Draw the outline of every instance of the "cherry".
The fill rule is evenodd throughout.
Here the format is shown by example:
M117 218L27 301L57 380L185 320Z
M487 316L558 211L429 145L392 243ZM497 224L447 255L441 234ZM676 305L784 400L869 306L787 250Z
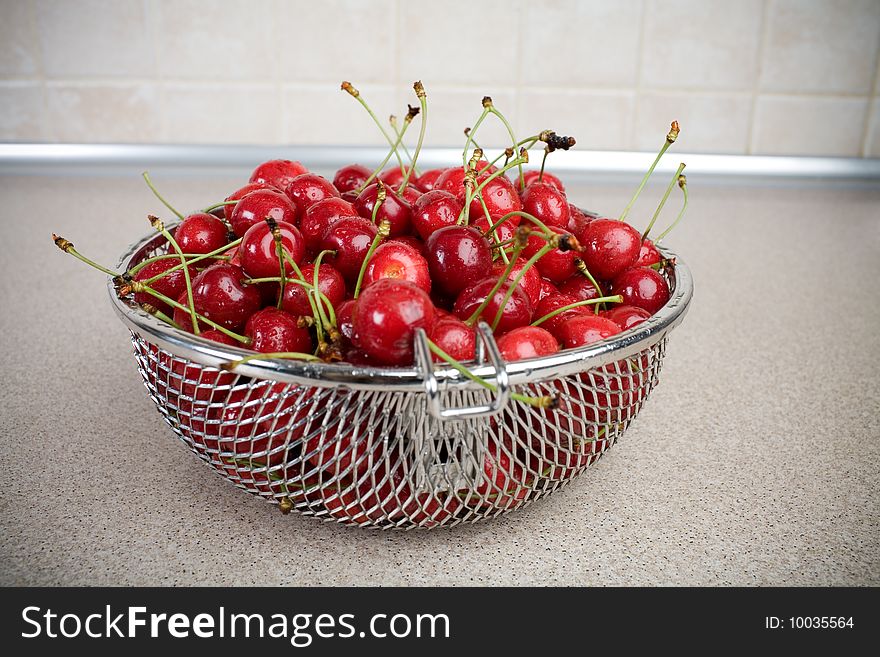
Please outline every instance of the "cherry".
M390 225L390 236L394 237L407 234L410 230L411 222L411 207L409 203L397 195L393 190L386 188L386 198L376 215L375 220L377 224L384 220L388 220ZM355 200L354 205L359 215L369 220L373 220L373 211L378 195L378 183L373 183L363 190Z
M653 315L669 301L670 291L667 283L662 275L652 269L645 267L634 267L624 271L613 280L611 288L612 293L622 295L624 304L640 307Z
M604 316L617 324L624 331L638 325L651 316L649 312L639 307L627 305L620 305L605 312Z
M416 328L430 329L434 320L434 308L428 295L416 285L407 281L391 279L381 279L363 290L354 308L352 320L356 346L380 363L390 365L405 365L413 363L413 341Z
M475 359L476 349L476 334L474 329L455 316L447 316L438 319L428 333L428 337L442 350L459 362L471 361ZM432 359L436 362L444 362L441 358L432 353Z
M405 166L401 171L401 167L397 166L385 170L377 177L390 188L398 189L410 167ZM411 176L407 188L414 186L418 191L419 188L417 180L415 176Z
M529 477L521 464L510 457L514 451L509 439L505 439L502 446L496 441L489 441L483 463L482 483L477 486L476 492L480 497L464 501L466 503L482 506L505 507L525 498L529 491L528 484Z
M559 287L560 292L574 297L576 301L584 301L597 298L604 296L604 291L597 289L589 279L579 273L564 281Z
M369 285L381 279L397 279L409 281L429 294L431 289L431 281L427 261L415 248L401 242L389 241L379 246L374 252L367 266L363 285Z
M539 301L545 298L550 295L558 292L558 289L554 283L548 279L541 277L540 282Z
M346 288L344 278L335 268L323 262L319 268L318 281L318 290L327 297L334 309L339 309L345 298ZM281 308L295 316L313 316L307 288L295 283L288 282L282 297ZM314 265L305 265L301 269L305 282L310 285L313 283L315 269ZM337 324L339 319L337 313Z
M568 232L572 234L580 241L587 226L592 222L592 218L585 215L583 211L573 204L569 203L570 216L567 228Z
M196 312L231 331L238 331L243 327L247 319L261 307L261 292L254 286L248 286L241 281L246 277L241 268L224 262L219 262L210 266L196 276L192 283L193 301ZM192 332L192 324L189 311L179 308L175 308L173 320L185 330ZM186 306L187 295L185 290L178 301Z
M336 173L333 180L334 187L341 193L354 191L360 188L372 173L370 169L362 165L356 164L351 164L341 167Z
M523 326L511 330L500 337L497 342L500 353L505 360L513 361L550 355L559 352L559 345L555 337L542 327Z
M523 179L525 187L527 187L538 180L540 176L541 182L552 185L554 187L559 191L563 193L565 192L565 187L559 178L553 174L549 173L545 171L542 176L539 170L523 171ZM514 178L514 182L518 188L519 179L518 176Z
M464 167L451 167L444 170L436 179L433 189L441 189L456 195L464 189L464 181L466 170ZM477 165L476 169L478 173L494 173L498 168L489 165L488 161L482 160Z
M363 262L377 233L377 227L367 219L357 217L343 217L330 226L322 239L320 249L334 251L336 255L329 255L325 261L332 265L341 273L348 283L354 283L357 279Z
M315 204L328 198L339 198L341 193L328 181L319 175L311 173L305 173L293 179L284 189L285 194L293 201L297 211L297 219L301 220L308 208Z
M567 229L570 217L569 204L564 194L552 185L546 182L534 182L525 188L522 194L522 210L533 215L549 226L554 226Z
M549 295L540 301L535 309L534 316L536 320L559 309L581 300L573 295L558 292ZM572 317L592 312L592 309L586 306L581 306L564 311L542 322L541 326L558 338L560 334L560 328L566 321Z
M216 329L210 329L201 332L199 337L219 343L231 346L241 347L241 343L228 336L228 335Z
M225 200L226 202L239 200L249 193L254 191L267 189L273 191L282 191L264 182L257 183L249 183L232 193ZM221 208L227 221L231 221L233 211L237 204L225 205Z
M517 226L515 221L507 220L497 226L493 232L489 236L490 241L495 242L505 242L511 239L515 236ZM491 227L485 216L482 216L470 221L470 225L478 229L481 233L485 234Z
M265 189L250 192L236 204L230 220L233 230L238 237L242 237L252 225L263 222L270 217L277 222L296 223L297 213L296 206L284 193Z
M598 342L621 332L620 326L607 318L592 314L586 313L568 319L562 325L556 334L564 348L575 348Z
M412 207L411 220L416 232L425 240L435 231L448 226L452 226L457 223L463 204L451 193L441 190L434 190L425 193L415 201Z
M417 179L417 186L425 192L432 191L435 187L437 179L444 173L445 169L432 169L423 172L421 176Z
M419 190L412 186L408 186L403 192L402 197L411 206L422 196L423 192Z
M358 524L363 524L381 519L383 515L381 508L372 509L375 505L375 495L371 489L370 482L365 482L356 488L351 486L339 493L336 486L328 486L321 488L320 495L328 514L338 519ZM340 482L339 487L345 488L350 485Z
M339 305L336 309L336 313L337 327L340 332L349 342L353 342L354 331L353 326L353 311L357 301L354 299L348 299Z
M516 286L504 307L495 331L499 335L518 327L527 325L532 321L533 309L527 294L520 286ZM498 279L493 276L482 280L473 286L463 291L458 297L453 308L453 314L466 321L486 299L496 284ZM499 288L481 313L479 318L491 325L512 283L506 280Z
M296 177L303 174L308 173L308 169L300 163L287 160L276 159L268 161L261 164L254 170L249 180L252 183L265 183L278 189L282 190Z
M417 251L423 257L425 257L427 253L424 242L417 237L413 236L400 236L388 240L391 242L397 242L408 245Z
M498 176L487 183L480 193L483 201L482 204L479 197L472 199L468 216L474 219L478 217L485 217L487 209L493 223L508 213L522 210L522 203L510 180L503 176ZM481 174L477 179L478 185L487 179L490 174ZM465 190L458 194L459 201L463 204L465 200ZM518 223L521 217L517 216L510 218L514 223ZM487 208L482 207L484 202Z
M272 232L266 221L252 225L246 232L239 246L239 255L242 269L252 278L276 277L280 275L280 264L275 241ZM304 241L299 231L294 225L284 222L278 222L277 226L281 233L281 239L282 247L298 265L303 259L305 251ZM285 259L285 271L290 272L290 266Z
M306 250L315 254L320 248L320 243L330 226L343 217L359 216L353 204L340 198L332 197L318 202L308 207L300 221L299 227L305 241Z
M634 266L641 266L646 267L661 262L662 256L652 241L646 238L642 242L637 259Z
M536 268L530 266L522 275L517 285L524 290L528 296L530 301L534 307L540 299L541 279ZM508 276L509 280L513 281L520 275L526 263L524 259L520 258L513 266ZM508 265L502 261L498 261L492 267L491 274L497 278L502 276Z
M551 250L537 260L535 265L539 273L544 277L556 283L561 283L572 276L577 272L576 261L578 253L572 250L563 251L557 248ZM529 236L527 244L523 250L523 256L530 258L548 243L537 233L533 233ZM547 226L558 235L565 235L567 231L554 226Z
M207 213L195 213L186 217L177 227L174 232L175 239L183 252L190 254L207 254L221 248L228 242L227 235L227 229L223 222L214 215Z
M177 300L182 292L185 297L186 284L184 272L182 268L150 283L151 288L167 297ZM180 260L173 258L156 260L147 264L134 275L134 280L142 282L167 271L180 264ZM172 307L159 299L146 292L137 292L134 296L135 301L140 304L149 304L168 315L173 313ZM195 279L196 275L194 268L190 266L190 277Z
M266 353L281 352L292 352L309 353L313 349L311 336L307 328L299 328L297 317L290 313L273 307L267 307L252 314L245 324L245 333L252 341L250 348L258 352Z
M487 241L478 230L464 226L451 226L434 231L426 240L427 259L432 280L438 289L449 296L458 295L461 291L486 277L492 265L491 249Z
M586 227L581 244L584 250L582 257L590 272L596 277L603 280L612 280L619 274L634 264L638 256L641 244L641 235L629 224L613 219L601 218L593 221Z

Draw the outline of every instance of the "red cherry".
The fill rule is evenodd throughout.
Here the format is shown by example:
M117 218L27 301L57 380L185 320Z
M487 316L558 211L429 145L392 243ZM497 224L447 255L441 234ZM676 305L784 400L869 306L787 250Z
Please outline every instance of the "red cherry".
M357 301L354 299L349 299L340 304L336 311L337 327L340 332L349 342L353 342L354 331L353 326L353 311Z
M638 325L651 316L649 312L641 308L628 305L620 305L605 312L604 316L617 324L624 331Z
M245 285L242 281L246 276L241 268L224 262L218 262L205 269L192 282L192 287L194 306L197 312L220 325L232 331L239 331L250 316L260 308L261 302L260 291L254 286ZM192 332L192 325L189 311L177 307L174 312L174 321L186 330ZM181 304L187 305L187 295L185 290L178 300Z
M650 239L644 239L641 245L637 259L634 266L640 266L647 267L662 261L662 256L654 244Z
M550 295L558 292L558 289L554 283L548 279L542 277L540 280L540 286L539 301L545 298Z
M535 309L534 316L536 320L563 307L570 305L579 301L578 298L572 295L561 293L556 293L549 295L540 301ZM560 334L559 330L564 323L570 318L578 315L585 314L593 311L589 307L583 306L582 307L572 308L542 322L541 326L549 331L558 338Z
M353 191L361 187L371 174L371 170L362 165L356 164L351 164L341 167L336 173L333 180L334 187L341 193Z
M408 186L404 191L402 195L403 200L410 204L411 207L424 193L412 186Z
M254 191L267 189L273 191L281 191L281 190L266 183L263 182L259 183L249 183L226 197L225 201L238 201L249 193ZM231 204L229 205L224 205L222 209L226 220L231 222L233 211L237 204Z
M429 330L434 321L434 309L429 297L422 289L407 281L391 279L381 279L363 290L354 308L352 320L356 345L377 362L389 365L407 365L412 363L414 351L413 345L414 335L417 328Z
M400 187L409 167L404 165L403 172L399 166L396 166L382 171L378 178L390 188L396 189ZM411 175L409 180L407 188L413 187L418 190L420 189L415 175Z
M541 357L559 352L559 345L555 337L542 327L523 326L514 329L503 335L498 339L497 343L500 353L505 360L512 361Z
M479 198L472 199L469 211L469 217L473 219L481 216L484 220L487 209L493 224L507 213L522 210L522 203L510 180L503 176L499 176L487 183L480 193L481 198L485 204L485 210ZM477 179L478 186L488 178L490 174L481 174ZM463 189L458 196L459 201L463 204L465 200L465 193ZM509 219L517 226L521 219L518 215Z
M276 277L280 275L280 266L275 241L267 222L260 222L250 227L245 233L239 246L239 253L242 269L252 278ZM278 222L277 226L281 233L282 247L298 265L303 260L305 249L303 239L297 227L285 222ZM285 271L290 272L290 265L285 260Z
M241 343L222 332L216 329L209 329L200 333L199 337L230 346L235 346L242 347Z
M556 334L564 348L576 348L598 342L621 332L620 326L607 318L592 314L581 314L566 320Z
M450 193L442 190L434 190L425 193L414 202L412 209L411 220L416 232L425 240L434 232L441 228L456 225L462 208L462 203Z
M340 198L331 197L318 202L310 206L305 212L300 221L299 227L305 241L306 249L312 253L316 253L320 248L320 243L330 226L343 217L358 216L357 211L351 203Z
M457 196L464 188L464 180L466 169L462 167L451 167L444 170L436 179L433 189L442 189L451 193ZM481 160L476 167L478 173L486 173L490 174L496 172L498 167L490 166L486 160Z
M484 457L482 483L475 489L480 497L465 501L465 503L502 508L514 505L528 494L530 476L525 472L523 467L514 457L514 448L506 438L501 446L497 441L490 440Z
M533 307L537 304L540 299L541 278L538 273L538 270L533 266L526 270L520 279L518 285L526 292ZM525 259L519 258L507 278L512 281L521 273L526 263ZM500 260L492 266L491 274L497 278L501 276L507 268L507 264Z
M183 252L193 254L206 254L221 248L228 242L227 229L223 222L214 215L207 213L196 213L188 216L177 227L174 232L175 239Z
M400 236L388 240L391 242L397 242L408 245L417 251L421 255L425 257L427 253L424 242L417 237L413 236Z
M495 228L492 234L489 235L489 239L493 242L504 242L509 240L515 236L517 226L512 220L506 220ZM470 225L477 229L484 234L489 230L490 226L485 216L479 217L475 220L470 221ZM509 244L506 248L510 249Z
M409 233L411 224L411 206L407 201L401 198L391 189L386 187L386 198L376 215L375 221L378 225L383 219L390 221L390 237L399 236ZM378 195L378 184L373 183L361 192L355 201L354 205L359 215L369 220L373 219L373 211Z
M533 215L549 226L554 226L567 229L570 217L569 205L565 195L554 186L546 182L534 182L527 187L522 194L522 210Z
M156 291L172 299L177 300L181 293L185 292L186 286L185 275L182 268L152 282L149 286ZM150 262L136 273L133 280L143 282L180 264L179 260L171 258ZM140 304L149 304L168 315L173 313L172 307L146 292L137 292L134 297L135 301ZM191 265L189 271L191 278L195 278L197 274Z
M300 163L287 160L278 159L265 162L259 165L253 172L249 180L252 183L265 183L278 189L282 190L296 177L303 174L308 173L308 169Z
M339 198L341 193L328 181L319 175L311 173L307 173L296 177L284 188L285 194L293 201L297 211L297 219L301 220L308 208L328 198Z
M622 303L642 308L653 315L669 301L670 291L667 283L662 275L652 269L645 267L634 267L624 271L613 280L611 288L613 294L619 294L624 298Z
M389 241L379 246L374 252L367 266L364 281L364 285L369 285L381 279L396 279L405 280L413 283L426 292L430 294L431 282L427 261L416 249L404 243L393 241Z
M462 362L474 360L476 351L476 335L475 330L456 317L452 316L446 316L436 321L429 332L429 338L441 349L457 361ZM434 362L444 362L439 356L432 354Z
M604 291L597 289L589 279L579 273L564 281L559 287L559 292L572 296L578 301L584 301L597 298L604 296Z
M581 244L584 250L582 257L590 272L600 280L611 280L634 264L638 256L641 244L641 235L629 224L614 219L602 218L593 221L586 227Z
M527 325L532 321L533 309L528 296L521 287L516 286L506 304L502 313L495 332L499 335L518 327ZM454 305L453 311L455 315L464 320L468 319L484 301L497 283L498 278L490 277L463 291L458 297ZM479 318L491 325L512 283L508 281L503 283L482 312Z
M377 233L377 227L368 220L361 217L343 217L329 227L320 244L320 249L335 251L335 255L330 255L324 259L341 273L348 283L353 283L357 280L362 264Z
M525 187L527 187L538 180L541 176L541 182L549 184L553 186L559 191L564 193L565 189L563 184L559 178L553 174L549 173L545 171L542 177L539 170L531 170L523 172L523 178ZM514 177L514 182L518 189L518 175Z
M426 241L427 259L432 280L440 291L450 296L455 296L467 287L486 277L492 265L491 250L487 241L478 230L464 226L451 226L434 231Z
M418 179L418 187L425 192L435 189L437 179L444 173L445 169L432 169L430 170L424 171Z
M535 265L541 276L559 284L577 273L576 262L579 253L572 250L563 251L559 249L553 249L539 258ZM548 243L540 235L533 233L529 236L527 244L523 251L523 257L530 258ZM566 230L553 226L548 226L550 230L560 235L566 234Z
M568 232L575 236L580 241L587 226L591 223L593 219L587 216L578 208L574 204L569 203L570 216L567 228Z
M253 191L242 198L235 206L230 222L236 235L242 237L252 225L263 222L268 218L272 218L277 222L296 223L297 212L294 204L284 193L266 189Z
M325 295L335 309L339 308L345 299L346 289L345 282L341 274L329 264L321 263L318 279L318 290ZM300 285L288 282L284 290L282 301L282 309L295 316L313 316L307 289ZM305 282L311 285L314 279L315 265L305 265L301 269Z
M252 342L250 348L255 351L264 353L281 352L295 352L308 353L312 351L312 340L308 329L299 327L297 317L285 311L272 307L268 307L253 313L246 323L245 335L251 338Z

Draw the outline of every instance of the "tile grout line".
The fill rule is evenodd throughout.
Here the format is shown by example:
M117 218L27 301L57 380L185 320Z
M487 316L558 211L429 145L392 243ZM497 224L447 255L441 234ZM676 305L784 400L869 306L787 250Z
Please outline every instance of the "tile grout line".
M756 76L753 84L751 104L747 129L748 131L746 143L746 154L753 154L755 149L754 142L756 138L755 123L757 111L757 107L764 67L764 57L769 39L770 23L770 17L773 0L765 0L762 13L761 24L761 36L758 47L756 64L757 66Z

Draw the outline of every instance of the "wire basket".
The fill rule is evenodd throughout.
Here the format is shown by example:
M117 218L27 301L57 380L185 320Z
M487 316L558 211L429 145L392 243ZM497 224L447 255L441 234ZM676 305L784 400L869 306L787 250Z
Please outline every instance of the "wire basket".
M110 293L115 308L130 331L137 365L150 396L172 430L202 460L235 485L289 510L331 521L383 529L448 526L494 517L524 506L564 487L615 444L641 409L658 380L669 333L683 319L692 295L692 279L686 265L665 248L661 254L675 263L662 270L671 288L671 298L659 312L638 326L599 343L545 357L504 363L488 326L478 325L478 358L469 370L494 384L495 392L479 386L449 367L433 364L423 331L416 336L416 365L408 368L381 368L284 360L252 360L227 373L218 366L253 353L203 339L168 326L140 309L131 297L119 299L111 282ZM123 256L119 267L124 271L148 257L168 252L165 238L154 234L133 245ZM540 409L509 400L512 391L530 395L555 395L560 403L556 409Z

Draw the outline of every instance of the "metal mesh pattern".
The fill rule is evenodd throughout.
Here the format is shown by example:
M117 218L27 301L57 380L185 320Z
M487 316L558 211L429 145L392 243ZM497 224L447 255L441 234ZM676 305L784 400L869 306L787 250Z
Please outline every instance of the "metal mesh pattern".
M613 446L639 412L658 379L666 348L668 331L682 318L691 296L689 274L684 273L684 286L655 318L659 326L642 337L616 340L598 366L595 355L586 355L562 375L548 358L530 364L523 382L510 387L513 391L532 396L555 395L559 401L555 409L540 409L512 400L491 416L440 420L429 410L425 387L365 382L363 376L325 370L316 384L284 382L283 370L259 370L259 378L225 371L195 361L204 354L192 350L192 336L182 335L141 312L131 299L113 299L117 310L130 329L138 369L157 408L178 437L207 464L237 486L286 508L330 521L383 529L448 526L494 517L526 505L566 485ZM460 382L440 389L441 408L474 408L491 402L496 393ZM133 246L121 263L125 269L149 256L165 252L165 244L152 239ZM673 290L679 285L677 269L664 272Z

